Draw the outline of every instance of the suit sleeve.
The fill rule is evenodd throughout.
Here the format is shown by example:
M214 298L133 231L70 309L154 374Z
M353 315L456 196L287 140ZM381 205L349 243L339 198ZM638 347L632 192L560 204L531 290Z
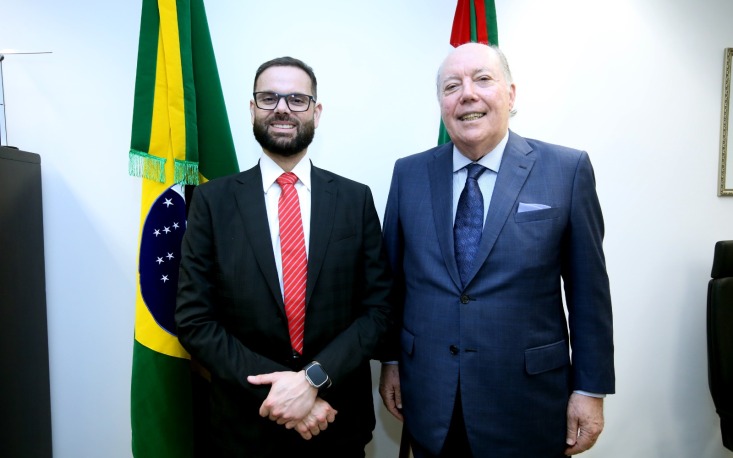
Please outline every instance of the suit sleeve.
M357 289L358 296L355 300L357 313L355 320L322 349L314 358L324 366L335 386L364 362L374 357L388 327L391 318L388 296L391 286L391 281L382 239L379 219L374 204L371 192L368 187L364 186L362 195L356 202L361 202L362 240L360 250L360 265L357 271L361 278L355 282L361 286Z
M252 351L231 335L217 317L214 291L215 287L214 276L217 271L213 224L208 197L199 187L194 191L187 220L187 229L182 243L176 313L175 314L179 339L184 348L218 378L232 384L240 386L264 400L269 390L269 386L257 387L250 384L245 380L248 375L291 370L285 366L275 362Z
M399 335L402 324L402 315L405 293L405 283L402 265L403 251L403 243L399 217L399 190L398 169L399 161L397 161L394 168L385 211L383 232L383 236L389 262L393 275L393 285L390 296L390 303L392 307L393 317L392 323L386 337L384 346L381 350L379 357L384 362L398 361L400 353Z
M602 213L596 192L594 173L588 156L584 151L579 159L574 180L570 216L570 227L564 242L562 272L567 304L573 363L573 389L596 393L612 394L615 390L613 331L610 290L603 249L604 226Z

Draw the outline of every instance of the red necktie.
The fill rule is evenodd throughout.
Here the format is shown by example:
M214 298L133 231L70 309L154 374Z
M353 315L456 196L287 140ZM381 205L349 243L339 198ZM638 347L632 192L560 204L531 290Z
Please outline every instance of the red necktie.
M276 181L282 190L278 205L284 296L285 309L292 348L298 353L302 355L305 317L305 298L307 271L307 261L304 236L298 195L294 185L299 179L293 172L283 173Z

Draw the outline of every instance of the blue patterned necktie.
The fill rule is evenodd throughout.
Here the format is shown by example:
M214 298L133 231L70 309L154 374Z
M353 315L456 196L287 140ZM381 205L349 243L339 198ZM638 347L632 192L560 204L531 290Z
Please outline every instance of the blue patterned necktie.
M483 197L477 181L478 177L487 169L476 163L471 163L466 166L468 174L465 186L459 198L455 220L454 231L455 255L460 277L464 287L466 286L467 278L480 243L483 226Z

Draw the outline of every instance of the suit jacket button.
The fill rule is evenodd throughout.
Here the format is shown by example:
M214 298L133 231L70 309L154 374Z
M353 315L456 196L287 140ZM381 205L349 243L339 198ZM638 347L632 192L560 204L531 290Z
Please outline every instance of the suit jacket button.
M457 346L453 345L452 344L449 348L450 352L452 355L456 355L459 353L459 349Z
M461 295L460 300L461 303L463 304L467 304L471 301L470 300L469 296L465 295Z

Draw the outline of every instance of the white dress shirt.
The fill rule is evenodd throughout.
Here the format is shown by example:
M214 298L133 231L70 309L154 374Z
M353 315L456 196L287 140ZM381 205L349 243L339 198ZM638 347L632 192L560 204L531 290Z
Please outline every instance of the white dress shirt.
M273 250L281 292L283 292L282 262L279 227L278 204L282 189L276 181L285 171L268 156L263 154L260 159L259 163L262 175L263 188ZM292 171L298 178L295 187L298 193L305 241L306 255L308 257L309 249L310 219L311 211L311 162L306 154L295 167Z

